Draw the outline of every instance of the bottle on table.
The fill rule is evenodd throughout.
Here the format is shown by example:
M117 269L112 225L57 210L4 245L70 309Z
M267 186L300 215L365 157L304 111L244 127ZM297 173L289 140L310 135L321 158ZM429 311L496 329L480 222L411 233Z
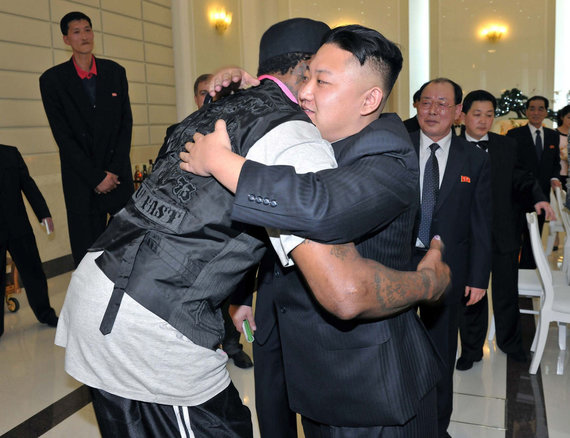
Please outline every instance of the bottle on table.
M141 171L140 170L139 165L135 165L135 169L133 181L134 185L134 189L137 190L142 182L143 178L143 175Z

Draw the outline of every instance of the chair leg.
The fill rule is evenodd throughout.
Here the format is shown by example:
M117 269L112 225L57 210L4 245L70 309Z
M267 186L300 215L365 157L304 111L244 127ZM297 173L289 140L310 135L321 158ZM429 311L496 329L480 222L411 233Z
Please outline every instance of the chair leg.
M547 240L545 252L546 256L548 256L552 253L555 239L557 233L549 233Z
M494 314L491 318L491 324L489 328L488 339L490 341L492 341L495 335L496 328L495 327L495 323Z
M558 322L558 328L559 332L558 341L560 350L566 350L566 324L564 323Z
M548 334L549 326L550 321L547 320L541 316L539 325L538 339L535 352L530 365L529 372L531 374L536 374L543 354Z
M536 350L536 346L538 341L540 329L540 318L537 322L537 324L535 332L531 346L530 351L534 353Z

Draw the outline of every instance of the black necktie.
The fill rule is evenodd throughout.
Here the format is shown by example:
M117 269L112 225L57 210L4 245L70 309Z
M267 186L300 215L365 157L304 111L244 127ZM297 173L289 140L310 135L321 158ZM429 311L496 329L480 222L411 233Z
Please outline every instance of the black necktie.
M537 130L536 133L536 137L535 146L538 160L540 161L541 159L542 154L543 150L543 144L542 142L540 130Z
M418 237L424 245L424 247L429 248L430 240L430 233L433 211L437 200L439 189L439 168L438 161L435 154L439 146L436 142L435 144L430 145L431 153L426 163L424 172L423 183L421 209L421 219Z
M477 146L486 151L488 147L488 140L481 140L477 141L471 141L469 142Z

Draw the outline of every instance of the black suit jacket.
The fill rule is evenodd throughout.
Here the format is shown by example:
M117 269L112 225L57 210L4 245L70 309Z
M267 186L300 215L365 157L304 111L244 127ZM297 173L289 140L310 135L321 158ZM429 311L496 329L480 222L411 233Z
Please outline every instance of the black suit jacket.
M133 192L132 175L129 156L131 144L132 126L132 117L128 92L128 85L124 68L113 61L97 58L96 97L96 106L92 106L75 69L72 59L49 69L41 75L39 82L42 99L49 123L60 153L63 188L67 209L86 214L96 208L113 214L123 206ZM94 189L106 176L105 171L109 171L118 175L121 183L116 190L104 195L96 195Z
M524 164L533 174L537 178L545 196L549 199L551 187L551 178L560 178L560 167L559 134L554 130L544 127L543 151L540 162L536 155L534 141L529 126L525 125L508 131L507 136L513 138L519 143L520 147L521 158Z
M24 193L39 221L51 215L45 200L36 184L29 174L28 169L21 155L16 147L0 145L0 241L10 238L18 237L33 232L27 214L22 195Z
M452 293L446 294L445 299L459 301L464 294L465 286L487 289L491 265L491 224L492 220L491 201L491 169L488 157L485 152L458 136L452 136L450 151L432 219L431 235L440 235L445 245L444 260L450 267L452 274ZM418 154L419 152L420 131L409 133Z
M418 401L435 385L439 376L439 361L424 328L413 309L383 320L341 321L327 313L315 301L295 268L284 269L279 264L266 261L259 280L256 314L257 338L276 315L279 323L290 408L318 422L342 426L368 426L402 424L414 416ZM234 219L256 224L267 224L305 234L305 226L321 238L336 241L356 241L358 250L363 256L397 269L408 267L413 238L413 225L418 207L418 163L403 124L396 115L386 114L359 133L333 145L340 168L297 176L289 166L265 166L245 162L256 169L244 169L240 176L233 215ZM251 201L250 193L277 200L275 208Z
M521 146L514 140L508 137L489 132L488 151L491 164L491 185L493 210L492 219L493 251L501 253L516 251L520 248L521 241L520 217L521 209L530 210L537 202L548 201L538 182L529 169L525 168L520 152Z
M408 119L403 122L408 132L413 132L419 130L420 128L417 116Z

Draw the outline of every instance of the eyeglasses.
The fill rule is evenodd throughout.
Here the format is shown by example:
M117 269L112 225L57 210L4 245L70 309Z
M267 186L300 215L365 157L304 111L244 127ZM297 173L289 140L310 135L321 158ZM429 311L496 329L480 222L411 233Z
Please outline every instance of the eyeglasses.
M419 106L422 111L429 111L435 103L435 105L436 111L440 113L444 113L449 110L456 105L453 104L451 105L443 101L440 101L428 99L423 99L421 100L420 101Z

